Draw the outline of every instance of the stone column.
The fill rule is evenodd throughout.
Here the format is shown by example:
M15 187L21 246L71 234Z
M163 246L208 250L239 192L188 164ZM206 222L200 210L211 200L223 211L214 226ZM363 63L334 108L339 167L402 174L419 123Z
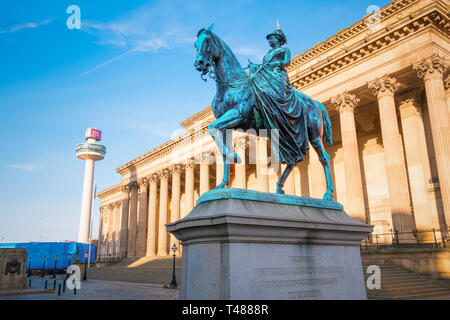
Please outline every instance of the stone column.
M430 120L433 141L434 145L439 182L447 227L450 227L450 114L447 102L443 79L443 75L447 67L447 62L437 54L436 54L414 65L413 67L419 77L424 79L426 95Z
M354 115L354 111L360 100L353 94L346 92L332 99L331 102L336 106L340 116L341 133L344 156L344 162L345 180L347 200L347 209L350 216L359 221L365 223L367 222L366 218L364 197L358 145Z
M149 192L148 215L148 230L147 241L146 256L153 256L157 254L157 207L158 203L157 196L157 184L158 178L156 174L153 174L148 177L149 185Z
M310 197L315 198L322 199L326 190L326 180L323 167L318 157L317 153L310 143L309 154L308 173Z
M300 195L303 197L311 197L310 187L309 180L309 170L310 156L304 159L298 166L300 173Z
M237 188L246 189L247 187L246 164L247 163L246 158L246 154L247 142L246 137L245 135L241 135L237 137L235 141L236 151L242 161L241 163L236 163L235 166L235 187Z
M106 210L105 217L105 255L108 256L110 248L109 233L110 215L111 210L110 209L108 204L106 207L105 205L107 212Z
M178 164L171 167L172 181L172 185L171 204L170 208L171 208L170 222L174 222L180 219L180 207L181 185L181 174L182 166ZM180 250L180 245L178 240L170 233L170 249L173 245L175 243ZM182 251L178 250L177 253Z
M105 206L101 206L100 209L100 218L99 225L98 242L97 257L99 257L104 253L102 252L104 249L104 231L106 230L104 224L105 226L105 218L106 210Z
M114 222L114 214L115 206L112 202L112 204L109 204L108 223L108 239L109 247L108 254L113 254L114 246L113 228Z
M210 154L208 153L202 153L200 159L200 191L200 195L210 190L209 183L209 172L210 158Z
M223 157L219 150L215 150L214 155L215 153L216 172L216 185L213 187L215 187L221 183L223 178L224 165L223 162Z
M142 257L146 255L146 242L147 236L148 216L147 199L148 195L147 191L148 185L148 178L142 178L138 180L140 190L139 207L138 223L137 230L137 245L136 249L138 257Z
M138 185L135 181L130 184L130 206L129 219L128 242L128 257L136 257L136 245L137 223L137 199Z
M411 195L414 211L415 222L417 230L429 230L433 228L439 229L438 217L434 215L427 192L426 187L431 176L427 145L422 115L422 109L415 90L402 96L399 108L400 112L405 150L411 190ZM433 235L430 233L422 233L419 240L432 241Z
M446 76L445 83L446 94L447 106L450 114L450 74Z
M121 206L121 201L116 201L115 204L115 221L114 226L115 224L114 231L114 237L116 245L115 248L115 252L114 252L116 256L119 256L120 254L119 248L120 240L119 236L120 232L120 226Z
M293 175L294 181L295 195L298 196L302 196L301 187L301 177L299 165L298 163L293 169L293 170L291 174Z
M118 223L117 217L117 213L119 209L116 201L110 206L112 206L111 213L112 226L111 229L111 239L112 247L111 254L114 256L116 253L116 245L117 247L116 238L116 230Z
M264 136L258 136L257 139L257 151L256 164L257 174L256 172L257 179L258 191L265 192L269 192L268 173L268 154L267 145L268 139Z
M128 244L128 228L129 206L129 193L130 189L128 185L125 185L121 187L122 194L123 192L123 197L121 201L121 207L120 230L119 239L120 255L123 257L127 256Z
M158 241L158 255L164 256L169 254L168 245L168 234L165 226L168 222L168 185L169 171L165 169L160 172L160 190L159 213Z
M195 164L190 162L185 164L185 199L186 215L190 213L194 206L194 172Z
M412 232L415 228L412 214L407 175L403 149L402 139L399 132L395 105L394 94L398 89L399 85L396 78L386 76L369 83L368 87L378 99L382 138L383 142L389 193L390 199L390 207L394 229L399 232ZM413 236L405 235L400 235L400 239L413 239Z
M287 178L284 185L283 189L285 192L285 194L291 195L295 195L295 188L294 173L294 169L293 169ZM284 171L286 167L286 164L282 164L281 166L281 170L279 172L278 179Z

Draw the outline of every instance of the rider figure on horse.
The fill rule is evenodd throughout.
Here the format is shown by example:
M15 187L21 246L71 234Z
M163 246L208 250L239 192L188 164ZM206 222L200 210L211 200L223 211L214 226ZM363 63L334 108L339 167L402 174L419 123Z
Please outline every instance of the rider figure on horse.
M277 30L270 33L266 36L266 40L267 39L271 48L266 54L263 59L263 65L266 66L272 70L274 74L278 75L282 81L280 83L285 83L285 88L280 88L279 94L286 98L286 92L290 92L290 84L289 79L285 67L290 63L291 59L291 54L289 48L285 47L281 47L287 43L287 38L283 31L279 27L277 22ZM252 63L249 59L249 73L254 74L258 69L259 65Z

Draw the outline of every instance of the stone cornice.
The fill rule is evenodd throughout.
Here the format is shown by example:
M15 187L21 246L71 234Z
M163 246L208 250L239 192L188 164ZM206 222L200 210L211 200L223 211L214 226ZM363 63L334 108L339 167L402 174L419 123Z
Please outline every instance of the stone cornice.
M116 194L114 193L120 192L122 184L120 183L108 188L101 191L97 193L97 197L101 198L102 199L109 195Z
M205 120L213 115L211 106L209 106L204 109L190 117L179 124L187 129L188 129L195 125L197 123L201 122Z
M428 27L431 27L443 33L446 37L450 31L450 25L448 17L437 9L421 15L413 15L414 19L405 24L400 21L399 26L392 25L383 29L381 34L371 40L367 38L362 41L354 48L341 51L334 56L330 56L325 60L307 69L298 72L290 78L291 82L295 89L299 90L342 69L354 64L375 54L419 31Z
M366 18L371 15L368 14L356 23L338 32L330 38L317 44L307 51L292 58L291 62L286 68L288 72L289 72L303 65L318 56L322 55L327 52L354 37L366 31L369 27L366 22ZM395 15L421 0L398 0L393 2L380 9L380 23ZM414 16L414 12L409 14ZM343 50L346 50L344 46Z
M116 172L122 175L129 171L133 168L134 169L138 166L142 166L175 150L184 146L193 144L191 143L206 135L209 136L207 128L209 122L204 122L193 130L189 130L178 136L155 148L138 157L116 169ZM214 117L212 111L211 107L207 107L202 111L206 115Z

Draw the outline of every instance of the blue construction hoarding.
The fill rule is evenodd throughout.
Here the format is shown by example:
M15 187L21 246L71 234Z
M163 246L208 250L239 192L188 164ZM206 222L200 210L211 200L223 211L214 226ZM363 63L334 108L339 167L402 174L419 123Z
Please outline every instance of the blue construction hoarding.
M84 257L89 254L89 244L72 242L28 242L26 243L0 243L0 248L25 248L28 254L27 269L30 265L32 270L41 270L44 265L44 256L45 258L45 270L53 270L55 266L55 260L56 262L56 270L63 270L67 268L70 260L70 264L77 263L85 263L89 259ZM91 245L90 260L91 263L95 262L96 250L95 245Z

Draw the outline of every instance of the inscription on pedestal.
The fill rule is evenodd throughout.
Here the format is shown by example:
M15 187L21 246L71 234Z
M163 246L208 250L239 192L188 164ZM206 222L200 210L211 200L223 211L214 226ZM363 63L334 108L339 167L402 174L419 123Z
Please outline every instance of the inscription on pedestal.
M344 266L317 266L313 256L289 256L288 260L290 264L298 264L298 266L283 268L256 268L255 272L258 278L262 278L266 279L258 282L265 288L287 288L289 299L316 299L322 297L321 289L325 286L337 286L344 277ZM299 289L299 291L290 291L293 289Z

